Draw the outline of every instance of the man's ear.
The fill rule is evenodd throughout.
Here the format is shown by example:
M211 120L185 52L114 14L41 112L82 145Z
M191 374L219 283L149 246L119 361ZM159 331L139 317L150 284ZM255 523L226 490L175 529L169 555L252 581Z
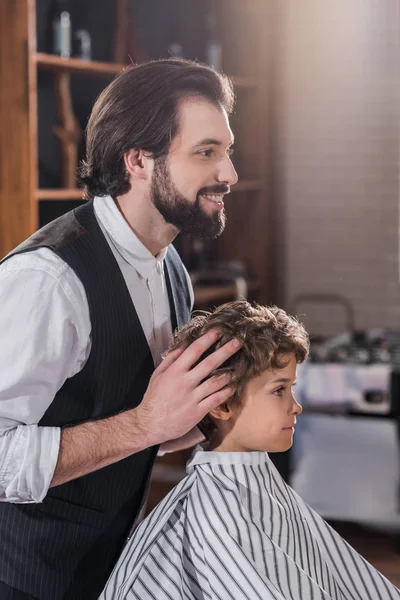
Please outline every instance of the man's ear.
M233 416L233 412L231 407L230 407L229 403L225 402L220 405L214 409L209 412L208 414L215 419L224 420L228 420Z
M152 159L145 155L142 150L139 150L134 148L127 151L124 155L124 161L126 170L133 179L137 179L146 180L151 177L152 165L150 165L150 161L152 164Z

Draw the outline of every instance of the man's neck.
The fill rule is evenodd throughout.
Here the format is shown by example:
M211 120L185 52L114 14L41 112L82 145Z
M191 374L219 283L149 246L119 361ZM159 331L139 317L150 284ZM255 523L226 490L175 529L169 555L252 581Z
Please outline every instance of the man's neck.
M151 253L156 256L175 239L178 231L175 227L166 223L155 207L148 199L140 198L140 196L133 198L132 191L127 194L114 199L119 210L127 223L138 238Z

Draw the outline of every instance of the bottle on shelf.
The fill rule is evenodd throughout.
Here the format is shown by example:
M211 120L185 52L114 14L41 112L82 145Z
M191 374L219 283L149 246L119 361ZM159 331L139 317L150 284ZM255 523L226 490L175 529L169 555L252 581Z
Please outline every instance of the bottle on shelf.
M63 58L70 58L71 54L71 17L68 4L68 0L53 0L51 11L51 52Z
M179 30L179 24L178 20L174 20L171 27L170 36L170 42L167 48L168 55L173 57L180 58L184 58L184 50L181 42L181 38Z
M206 43L205 52L206 62L216 70L222 70L222 47L218 38L217 27L217 19L215 11L211 6L206 15Z
M82 60L91 60L91 37L88 31L83 29L79 29L81 30L76 31L74 36L75 44L76 48L75 49L74 56Z
M182 45L178 42L173 42L169 44L168 48L168 52L170 56L178 58L183 58L184 56L183 49Z

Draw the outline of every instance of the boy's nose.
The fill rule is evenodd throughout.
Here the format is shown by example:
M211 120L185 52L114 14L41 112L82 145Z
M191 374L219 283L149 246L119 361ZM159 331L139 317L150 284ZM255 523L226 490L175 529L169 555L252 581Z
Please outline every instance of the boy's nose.
M298 415L302 413L303 409L302 405L293 397L293 413L296 415Z

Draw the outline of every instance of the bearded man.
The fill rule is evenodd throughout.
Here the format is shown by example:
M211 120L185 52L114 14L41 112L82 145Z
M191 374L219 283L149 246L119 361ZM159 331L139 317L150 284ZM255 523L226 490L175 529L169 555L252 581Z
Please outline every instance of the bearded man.
M87 155L79 173L89 202L48 224L11 252L0 264L0 365L0 584L1 600L89 600L97 598L108 578L141 509L158 448L187 448L203 439L196 426L208 412L227 400L232 393L228 377L206 377L239 349L240 343L233 339L199 363L199 358L218 339L219 331L211 331L185 349L180 348L161 361L174 329L188 321L194 298L188 274L171 243L180 231L202 238L215 238L225 229L224 197L238 178L231 162L233 138L228 119L234 100L231 82L207 66L178 59L169 59L128 67L104 90L94 106L87 128Z

